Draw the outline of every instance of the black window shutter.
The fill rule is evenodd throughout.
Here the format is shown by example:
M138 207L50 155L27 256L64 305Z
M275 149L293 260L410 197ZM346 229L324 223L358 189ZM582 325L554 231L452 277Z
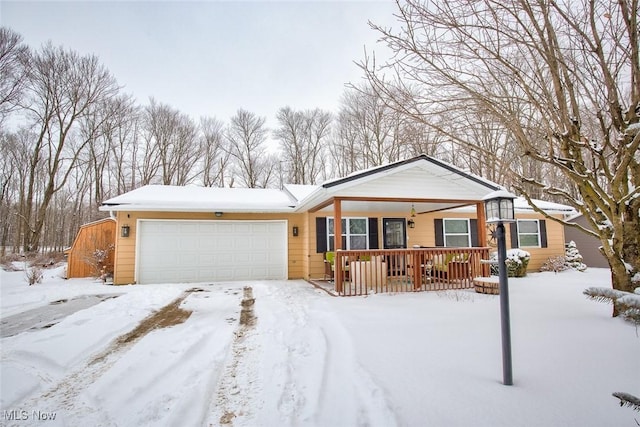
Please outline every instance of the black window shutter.
M444 246L443 222L443 219L434 219L435 233L435 245L440 247Z
M510 232L511 248L517 248L519 247L518 240L518 231L517 222L512 222L514 223L510 223Z
M369 249L379 249L378 240L378 218L374 217L368 218L369 224Z
M548 247L547 239L546 224L546 220L539 220L540 241L541 247L544 248Z
M477 247L479 246L478 235L478 223L477 219L470 219L470 225L471 245L473 247Z
M327 251L327 226L326 217L316 217L316 249L317 253L322 253Z

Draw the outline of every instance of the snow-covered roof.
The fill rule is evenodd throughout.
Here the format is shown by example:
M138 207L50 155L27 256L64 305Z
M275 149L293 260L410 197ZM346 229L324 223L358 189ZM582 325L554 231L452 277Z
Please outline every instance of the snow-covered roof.
M532 199L536 206L544 211L548 214L561 214L567 216L565 217L571 216L576 214L576 210L572 207L567 205L535 199ZM518 197L514 199L514 209L515 213L535 213L535 211L531 205L527 201L524 197ZM475 207L470 207L468 206L449 210L453 212L475 212Z
M346 177L327 181L320 185L285 185L283 189L216 188L211 187L148 185L105 201L99 210L106 211L240 212L272 213L293 212L302 212L324 204L335 197L347 197L355 201L343 203L343 210L359 209L370 210L408 209L404 204L411 202L420 213L472 204L465 208L458 208L457 211L476 211L475 203L491 192L504 189L498 185L427 156L422 155L414 158L357 172ZM536 205L550 214L572 215L576 212L572 207L544 201L535 201ZM535 212L524 198L517 198L514 202L516 212ZM383 201L373 200L386 197Z
M106 211L170 211L193 212L213 212L217 211L230 212L291 212L297 203L286 192L276 189L220 188L189 186L179 186L147 185L105 201L99 210Z
M311 185L289 184L285 184L284 189L289 192L291 196L295 198L298 202L304 199L320 187L317 185Z
M537 207L550 214L554 213L568 215L575 215L576 211L572 206L557 203L534 199L531 199ZM527 201L524 197L519 197L514 200L514 210L521 212L534 212L533 208Z

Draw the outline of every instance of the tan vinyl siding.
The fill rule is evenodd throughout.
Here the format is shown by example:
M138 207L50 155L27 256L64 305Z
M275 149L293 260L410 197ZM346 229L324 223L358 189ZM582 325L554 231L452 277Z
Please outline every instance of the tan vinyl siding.
M414 229L407 228L408 247L415 245L430 247L435 247L435 233L434 220L445 218L460 218L477 219L476 213L450 212L440 211L430 213L418 214L413 218L415 225ZM548 248L538 248L526 247L520 248L532 254L528 268L529 271L537 271L544 262L550 257L564 254L564 231L562 226L557 222L547 219L546 224ZM316 253L316 227L315 218L333 216L333 212L318 212L309 215L308 226L310 232L308 244L309 256L309 278L322 278L324 274L324 267L323 254ZM342 217L374 217L378 218L379 247L382 248L382 218L402 218L411 219L408 211L379 213L342 211ZM518 214L517 219L544 219L541 215L533 214ZM506 235L507 249L511 248L510 241L510 229L507 223L506 228Z
M537 247L530 247L524 246L519 248L530 253L531 257L528 267L528 271L538 271L542 265L551 257L560 256L564 255L565 250L564 227L559 223L550 219L546 219L547 248ZM519 214L516 219L544 219L541 215L531 214ZM510 248L510 243L511 239L509 226L507 228L507 247Z
M118 226L116 233L116 268L113 283L120 284L134 283L135 271L135 258L136 224L138 219L251 220L288 220L288 278L293 279L310 279L323 278L325 269L323 253L316 253L316 217L334 216L332 211L323 212L294 214L224 213L222 217L216 218L213 213L132 212L117 212ZM443 211L416 215L414 229L407 228L408 248L417 245L435 247L435 235L434 220L440 218L476 218L475 213L451 213ZM529 271L536 271L550 256L564 255L564 231L561 225L551 220L546 220L548 248L520 248L531 253L532 257L529 266ZM389 212L379 213L342 211L342 217L377 217L378 223L379 248L383 248L382 218L410 218L409 212ZM127 239L120 237L120 227L126 224L130 226L130 235ZM518 214L518 219L542 219L542 216L535 214ZM507 247L510 247L510 231L507 225ZM299 232L297 237L293 236L293 226L298 226Z
M114 284L132 284L135 280L135 265L136 225L138 219L175 219L182 220L186 219L201 220L288 220L288 279L299 279L305 277L303 260L305 251L305 236L308 232L304 226L304 214L243 213L224 213L222 217L217 218L213 213L150 212L118 212L117 216L118 222L118 230L116 244L116 266L114 277ZM120 227L125 224L130 226L130 236L125 238L120 237ZM295 224L299 229L299 235L294 238L292 229Z

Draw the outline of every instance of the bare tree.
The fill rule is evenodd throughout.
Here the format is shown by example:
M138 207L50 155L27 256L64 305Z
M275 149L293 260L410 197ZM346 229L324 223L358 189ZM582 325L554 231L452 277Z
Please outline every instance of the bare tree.
M467 115L459 117L461 124L460 134L465 135L465 139L474 142L481 150L476 149L466 144L462 144L452 141L452 163L478 175L504 185L511 186L511 174L508 165L518 164L521 158L515 151L508 148L510 146L509 135L506 129L490 115L486 115L482 112L478 112L473 118L473 122L469 123ZM532 176L540 177L538 173Z
M477 123L489 115L504 128L508 136L506 149L560 172L564 179L547 183L516 165L508 167L515 187L527 198L522 182L539 188L546 194L559 197L585 215L590 225L584 232L598 237L612 270L612 282L615 289L629 291L638 285L637 274L640 269L640 196L640 170L638 152L640 141L640 55L638 27L639 0L621 0L616 3L584 0L574 2L482 1L445 0L426 4L416 0L408 0L398 4L399 31L372 25L395 54L393 60L378 68L369 57L361 64L374 88L393 108L434 127L455 141L484 153L497 162L504 162L461 131L457 117L466 116L466 126ZM452 118L448 121L435 123L429 120L434 114ZM401 97L409 86L421 88L419 93Z
M143 143L138 147L137 152L136 173L139 178L139 184L141 185L156 184L161 183L158 173L160 166L160 157L159 148L155 141L152 132L148 132L147 117L146 112L141 120L142 123L140 132Z
M70 174L77 165L79 155L95 135L85 135L84 139L78 131L79 123L91 115L103 101L112 97L117 93L118 87L115 80L101 64L95 56L80 56L76 52L54 47L48 44L32 56L29 77L26 88L27 97L25 107L33 121L36 135L29 149L28 173L25 204L21 213L24 235L23 244L25 251L37 250L49 205L55 193L64 187ZM45 172L43 183L38 182L37 170L42 165ZM41 192L37 192L39 184L42 184Z
M224 124L214 118L202 118L200 123L202 154L202 182L204 186L211 187L225 187L225 176L229 162L229 152L224 149Z
M22 181L24 168L22 166L19 156L23 151L18 147L18 143L16 135L3 132L0 132L0 151L2 154L0 157L0 218L2 218L2 222L0 226L0 256L4 256L10 239L15 232L15 220L17 213L16 209L20 192L20 184L25 181Z
M2 198L0 205L2 211L3 227L2 246L6 247L10 241L13 252L19 251L23 240L24 213L26 202L26 189L29 176L33 174L37 183L43 182L44 170L43 164L37 164L33 167L26 167L31 164L30 147L31 142L36 136L34 132L29 129L22 128L13 133L0 133L0 150L2 154L0 161L2 165ZM41 183L36 186L38 193L42 188Z
M421 122L404 117L403 119L402 126L400 130L400 139L403 143L407 156L416 156L424 154L434 157L445 157L450 151L448 144L449 138L435 131Z
M289 107L285 107L278 110L277 117L279 126L274 133L275 138L279 141L283 156L281 160L285 165L287 183L295 184L314 184L322 175L325 165L323 158L332 120L331 113L318 109L303 111L294 111Z
M237 177L246 188L267 188L274 171L274 165L272 160L266 156L266 140L268 131L265 125L265 119L257 116L253 113L240 109L232 118L225 135L227 141L226 148L234 162Z
M26 79L29 53L26 45L22 44L22 37L13 31L5 27L0 27L0 124L1 126L6 116L12 111L16 109L23 92L24 86Z
M127 95L121 95L111 101L114 112L111 116L111 120L104 125L104 137L110 150L110 165L107 172L110 174L108 196L114 196L134 189L137 183L136 178L137 155L140 121L140 108L134 104L133 99Z
M147 159L151 168L149 172L160 172L160 180L163 185L184 185L192 182L196 175L195 166L196 160L200 156L196 127L192 120L186 115L168 105L159 103L151 97L150 104L145 111L144 131L147 144L147 151L144 155L151 156Z
M384 163L398 161L405 153L406 146L401 139L402 117L394 110L389 107L377 93L367 86L354 86L343 94L338 120L340 128L349 127L348 131L344 130L351 140L355 139L359 158L358 165L361 169L379 165Z
M339 111L334 129L330 152L333 176L345 176L355 171L362 169L362 158L359 133L356 126L351 124L351 118L345 111Z

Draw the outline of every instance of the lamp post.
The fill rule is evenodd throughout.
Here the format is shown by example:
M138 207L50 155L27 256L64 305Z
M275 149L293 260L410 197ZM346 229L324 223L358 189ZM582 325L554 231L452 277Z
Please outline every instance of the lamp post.
M502 344L503 374L503 385L513 385L512 372L512 364L510 322L509 300L508 291L508 278L506 262L506 243L504 222L515 222L514 211L514 205L513 200L517 197L505 190L499 190L491 193L484 197L486 223L496 223L496 235L498 251L499 277L500 308L501 320Z

